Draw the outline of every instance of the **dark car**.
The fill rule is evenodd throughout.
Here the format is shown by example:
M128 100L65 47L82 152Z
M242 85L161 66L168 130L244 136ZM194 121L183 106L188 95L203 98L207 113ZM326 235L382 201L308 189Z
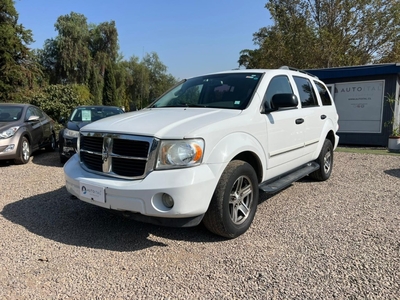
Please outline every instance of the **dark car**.
M61 119L60 122L65 126L59 133L59 149L60 159L61 163L65 163L72 155L76 153L77 143L77 138L79 135L79 130L86 125L93 122L110 116L125 113L121 108L114 106L79 106L74 109L71 114L68 120Z
M56 138L54 126L55 122L44 112L38 107L28 104L18 104L0 103L0 160L13 160L17 164L27 164L32 153L38 149L45 148L50 151L54 151L56 147Z

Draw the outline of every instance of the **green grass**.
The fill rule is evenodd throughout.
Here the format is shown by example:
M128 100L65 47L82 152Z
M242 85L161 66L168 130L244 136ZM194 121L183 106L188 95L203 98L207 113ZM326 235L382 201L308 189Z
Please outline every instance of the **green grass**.
M387 148L371 147L354 147L344 146L340 146L336 148L337 153L338 152L356 153L361 154L368 154L385 155L389 155L400 156L400 153L397 153L389 152Z

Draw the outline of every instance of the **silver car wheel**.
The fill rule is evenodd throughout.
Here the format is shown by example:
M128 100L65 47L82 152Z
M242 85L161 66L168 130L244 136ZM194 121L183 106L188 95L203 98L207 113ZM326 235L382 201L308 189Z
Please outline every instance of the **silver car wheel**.
M28 161L30 156L30 149L29 142L27 140L23 140L22 145L22 153L24 161Z
M235 182L232 187L230 195L229 208L229 214L232 222L238 225L243 223L248 217L250 212L250 207L252 203L253 199L253 188L252 184L250 180L247 176L240 176Z
M331 168L332 160L331 152L329 151L327 151L324 157L324 167L323 165L325 173L327 173L328 174Z

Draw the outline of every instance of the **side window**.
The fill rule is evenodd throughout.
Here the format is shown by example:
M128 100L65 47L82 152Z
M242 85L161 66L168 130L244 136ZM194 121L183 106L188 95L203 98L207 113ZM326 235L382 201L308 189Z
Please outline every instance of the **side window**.
M33 110L35 111L35 115L41 118L45 117L44 116L41 110L40 110L36 108Z
M285 94L287 93L292 94L293 92L291 85L287 76L282 75L272 78L269 84L266 92L263 99L263 102L267 104L267 107L271 107L271 101L272 97L276 94Z
M315 92L312 86L310 81L306 78L294 76L294 80L298 89L299 94L301 103L302 103L302 107L305 107L318 106L318 104Z
M35 116L35 112L33 107L29 107L26 114L26 119L27 119L32 116Z
M332 105L332 101L328 91L324 85L319 82L315 81L314 82L316 86L321 99L323 105Z

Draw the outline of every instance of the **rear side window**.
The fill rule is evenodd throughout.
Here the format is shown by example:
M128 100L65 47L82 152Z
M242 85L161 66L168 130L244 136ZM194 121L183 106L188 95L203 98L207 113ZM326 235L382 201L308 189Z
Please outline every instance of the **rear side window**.
M332 101L328 91L326 87L322 84L320 82L314 81L314 82L316 86L321 99L323 105L332 105Z
M301 103L302 103L302 107L307 107L318 106L318 104L315 92L310 81L306 78L295 76L294 75L294 80L298 89L299 94Z
M45 117L44 116L42 112L42 111L37 108L35 108L34 107L35 115L41 118Z
M272 78L269 84L263 100L267 105L268 108L271 108L271 101L272 97L276 94L292 94L293 92L291 85L287 76L282 75Z

